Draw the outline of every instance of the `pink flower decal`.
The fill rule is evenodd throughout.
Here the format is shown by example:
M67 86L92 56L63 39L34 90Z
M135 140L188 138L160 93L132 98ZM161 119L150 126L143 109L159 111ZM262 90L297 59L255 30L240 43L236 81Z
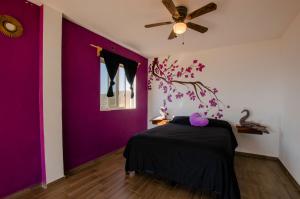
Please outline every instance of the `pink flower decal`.
M200 109L204 108L204 105L201 104L197 107Z
M178 78L182 76L182 72L180 70L179 72L178 70L177 75Z
M189 73L191 73L192 69L192 67L188 67L187 69L186 67L186 71Z
M196 96L194 92L194 91L189 91L186 93L193 102L196 98Z
M223 117L223 113L222 115L219 111L217 114L217 118L220 119Z
M168 92L168 90L167 86L163 86L163 92L166 93Z
M215 98L214 98L210 100L209 99L210 106L215 107L217 106L217 103Z
M200 94L203 98L206 94L206 90L201 90L200 93Z
M159 86L157 87L160 89L164 86L163 83L164 82L160 82Z
M199 63L196 69L197 71L202 72L205 67L205 65L204 65L200 63Z
M205 65L196 59L192 60L192 63L186 67L180 66L177 59L174 62L170 63L170 57L164 59L161 63L158 58L155 58L152 63L148 66L149 78L147 84L149 90L153 89L153 81L159 82L158 87L162 92L166 96L164 100L164 107L166 107L167 103L172 103L174 99L179 100L186 98L192 101L192 102L197 100L199 103L198 107L204 115L208 116L209 115L213 118L219 119L223 118L224 113L223 109L225 108L229 109L231 107L228 105L224 105L218 97L219 90L216 88L211 88L202 82L200 80L200 75L204 71Z
M167 100L170 102L172 102L172 95L168 95Z
M175 99L180 99L185 95L183 93L179 92L178 92L175 97L177 98Z

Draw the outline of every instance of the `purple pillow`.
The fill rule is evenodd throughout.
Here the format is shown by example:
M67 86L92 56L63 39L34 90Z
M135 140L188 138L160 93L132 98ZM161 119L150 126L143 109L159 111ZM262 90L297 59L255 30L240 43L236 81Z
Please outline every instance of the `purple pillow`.
M208 125L209 124L209 120L206 118L201 116L201 114L196 112L197 113L193 113L189 118L189 120L192 126L198 126L203 127Z

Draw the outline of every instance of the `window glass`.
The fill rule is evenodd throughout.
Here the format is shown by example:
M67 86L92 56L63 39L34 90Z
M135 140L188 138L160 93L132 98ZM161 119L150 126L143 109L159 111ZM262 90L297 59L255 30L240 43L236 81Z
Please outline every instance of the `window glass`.
M101 59L100 70L100 111L116 110L121 109L135 109L136 107L136 81L134 81L133 87L135 96L131 99L131 94L130 85L126 78L124 66L120 65L114 81L117 83L113 86L114 96L112 97L107 97L107 93L109 85L110 79L103 59Z

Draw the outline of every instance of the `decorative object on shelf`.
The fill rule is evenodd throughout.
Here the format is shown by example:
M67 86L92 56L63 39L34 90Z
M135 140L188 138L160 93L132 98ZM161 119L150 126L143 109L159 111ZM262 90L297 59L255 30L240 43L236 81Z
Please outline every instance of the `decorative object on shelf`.
M160 116L155 117L152 119L151 120L152 124L157 125L163 125L169 123L170 120L168 118L169 112L168 114L168 109L166 105L166 102L165 99L162 108L161 106L159 110Z
M164 119L167 119L168 114L167 109L167 107L161 107L159 113L160 111L160 117Z
M21 23L18 20L11 16L5 15L0 15L0 32L4 35L11 38L17 38L23 35L23 27Z
M269 132L266 126L262 125L261 124L249 121L245 121L249 118L250 114L250 111L246 109L245 109L240 113L245 113L247 114L240 119L240 125L242 126L237 126L238 132L243 133L261 134L265 133L269 134Z
M178 60L176 60L170 63L170 57L169 57L160 62L158 58L154 58L153 62L149 66L148 70L149 74L148 85L148 90L152 89L154 82L158 82L158 88L166 97L164 101L168 103L173 103L174 100L184 100L185 97L192 102L196 104L200 112L206 117L210 117L215 119L219 119L223 118L224 110L230 108L230 106L224 104L218 96L219 91L217 88L211 87L207 85L203 82L198 79L203 73L206 66L196 59L191 61L193 62L186 67L179 65Z

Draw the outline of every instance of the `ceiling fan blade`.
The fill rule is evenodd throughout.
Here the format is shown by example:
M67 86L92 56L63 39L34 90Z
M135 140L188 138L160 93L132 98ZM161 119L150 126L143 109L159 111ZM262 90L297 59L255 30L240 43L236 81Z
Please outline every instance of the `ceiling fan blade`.
M187 19L190 20L205 14L213 11L217 9L217 5L214 3L210 3L205 6L199 9L194 11L187 16Z
M168 38L169 40L173 39L177 37L176 33L172 30L172 32L170 34Z
M171 0L162 0L162 2L169 11L171 13L172 17L176 18L180 17L180 15L173 1Z
M201 33L204 33L208 31L208 28L200 25L189 22L188 21L187 26L188 28L192 29Z
M171 21L167 22L164 22L156 23L145 25L145 28L152 28L153 27L165 25L171 24L174 22L169 22Z

